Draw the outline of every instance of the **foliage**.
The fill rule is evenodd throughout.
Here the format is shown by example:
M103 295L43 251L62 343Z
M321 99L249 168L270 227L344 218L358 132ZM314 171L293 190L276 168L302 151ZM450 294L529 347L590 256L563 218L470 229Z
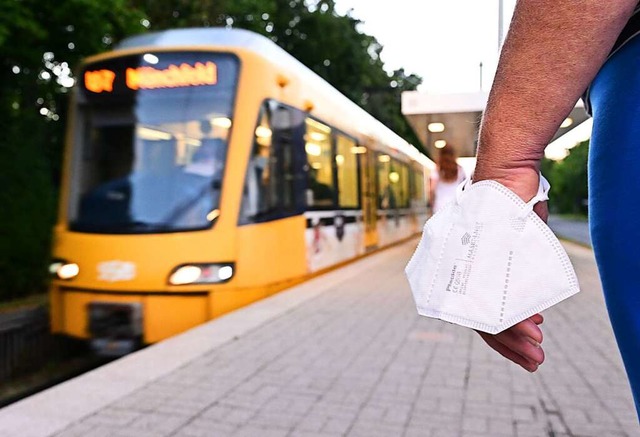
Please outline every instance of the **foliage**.
M149 30L186 27L223 26L245 28L267 36L388 126L414 144L419 144L400 112L400 95L402 91L415 89L422 79L399 70L388 75L380 58L381 46L374 37L358 32L359 21L349 15L341 16L336 13L334 0L69 0L41 2L37 0L5 0L0 18L0 182L0 200L3 212L0 222L0 301L39 290L43 287L50 244L50 232L55 214L55 198L60 176L64 128L72 78L82 58L107 50L124 37Z
M234 0L193 2L182 0L173 0L171 4L173 12L170 17L166 12L167 8L166 1L150 0L132 0L133 5L145 11L152 30L160 30L177 27L200 26L220 26L235 27L250 30L268 37L386 125L413 144L419 145L419 141L402 115L400 109L400 96L402 91L415 90L423 79L415 75L408 75L401 69L389 74L384 69L384 65L380 58L382 47L374 37L360 32L358 28L360 21L349 15L341 16L336 13L334 0Z
M589 145L589 140L580 143L569 151L569 155L563 160L550 165L546 164L548 168L545 174L545 170L543 167L543 174L549 175L549 180L553 188L550 194L550 204L553 212L568 214L582 214L586 215L588 211L587 202L588 197L587 176L587 168Z
M9 130L3 130L11 138L21 138L14 148L4 143L0 145L0 203L2 207L2 220L0 224L0 300L15 298L41 288L44 282L49 249L50 230L54 208L53 188L49 177L48 164L41 151L40 135L35 132L17 135L16 129L9 126Z
M128 0L129 7L134 10L140 11L148 22L149 29L155 31L176 28L218 26L223 25L223 13L230 4L239 3L255 9L260 7L261 0L240 0L234 1L228 0Z
M0 299L5 300L40 290L44 285L55 206L55 194L59 173L70 73L82 57L107 49L114 40L144 28L139 24L140 14L129 9L125 0L102 2L87 0L66 0L62 2L42 2L35 0L8 0L3 3L3 12L0 16L0 127L2 134L0 141L0 201L3 213L0 219Z

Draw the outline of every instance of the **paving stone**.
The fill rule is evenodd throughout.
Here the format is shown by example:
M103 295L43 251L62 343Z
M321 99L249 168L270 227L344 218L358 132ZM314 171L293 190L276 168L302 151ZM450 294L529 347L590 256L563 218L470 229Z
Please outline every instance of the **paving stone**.
M513 436L514 432L514 425L512 420L500 419L489 417L488 420L488 434L491 436Z
M462 430L465 432L486 433L488 430L488 422L487 418L470 416L465 416L462 420Z
M232 435L235 437L287 437L289 434L289 430L275 429L265 428L249 425L239 429Z
M174 436L187 437L219 437L232 435L238 428L237 426L220 422L205 420L199 420L197 419L186 424L175 432Z
M87 418L82 422L91 425L104 425L118 427L126 426L142 415L142 412L126 410L111 408L106 408Z
M434 435L432 429L427 428L423 427L418 427L410 426L405 429L404 437L430 437Z
M83 437L89 435L94 427L93 425L86 423L75 423L66 428L56 435L56 437Z
M128 428L135 431L155 433L158 435L168 434L176 430L190 421L190 419L183 416L176 416L167 414L155 413L149 413L151 414L146 414L139 417L128 425Z
M416 239L347 267L346 273L326 291L225 344L214 347L208 353L59 432L58 437L100 436L165 435L180 437L223 436L278 437L396 437L460 437L465 436L562 437L640 436L631 395L606 313L592 251L572 244L566 246L581 281L582 292L545 312L544 335L546 362L532 375L494 353L473 331L418 316L402 270L416 243Z
M143 430L132 428L123 428L113 429L110 434L110 437L163 437L168 436L173 433L171 432L156 430Z
M317 432L313 432L301 431L295 430L291 435L291 436L296 437L340 437L343 435L341 434L329 433Z
M82 434L79 434L75 432L69 433L63 431L55 436L57 437L74 437L81 436L104 437L110 437L114 432L114 428L109 426L95 425L88 425L86 433Z
M401 436L405 428L403 425L396 425L377 422L371 422L362 420L353 424L348 433L349 436L356 434L366 434L378 436Z

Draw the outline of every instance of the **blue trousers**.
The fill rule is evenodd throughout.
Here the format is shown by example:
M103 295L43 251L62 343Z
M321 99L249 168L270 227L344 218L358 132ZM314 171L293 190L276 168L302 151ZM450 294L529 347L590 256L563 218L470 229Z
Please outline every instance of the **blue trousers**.
M635 37L608 60L599 72L591 86L590 96L594 123L590 146L589 167L589 196L590 232L610 318L634 396L637 411L640 418L640 37Z

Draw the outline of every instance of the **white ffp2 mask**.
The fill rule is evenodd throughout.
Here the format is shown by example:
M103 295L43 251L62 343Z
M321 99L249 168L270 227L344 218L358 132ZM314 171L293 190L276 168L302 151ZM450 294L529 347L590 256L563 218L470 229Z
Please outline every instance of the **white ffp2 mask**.
M552 232L533 210L535 203L548 199L549 183L540 174L540 183L537 195L527 203L499 182L488 180L471 184L468 179L457 188L456 201L444 208L427 221L419 244L405 271L407 275L419 314L443 320L492 334L498 333L578 292L579 288L575 273L566 253Z

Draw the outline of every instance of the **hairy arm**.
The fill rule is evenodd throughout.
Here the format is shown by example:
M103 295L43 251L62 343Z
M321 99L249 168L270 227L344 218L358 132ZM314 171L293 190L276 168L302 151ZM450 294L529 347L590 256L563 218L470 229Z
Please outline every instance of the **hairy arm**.
M537 191L539 164L546 146L604 62L616 39L631 15L639 0L518 0L507 38L503 47L496 75L482 121L479 140L478 159L473 180L496 179L511 189L528 201Z
M482 121L474 180L494 179L511 189L526 202L537 193L539 165L545 148L582 93L593 79L604 62L616 39L631 15L639 0L518 0L510 29L501 54L497 72ZM484 341L497 352L531 372L535 371L544 360L544 352L540 346L543 336L539 326L543 318L538 314L496 335L480 333ZM538 204L535 211L546 220L546 204Z

